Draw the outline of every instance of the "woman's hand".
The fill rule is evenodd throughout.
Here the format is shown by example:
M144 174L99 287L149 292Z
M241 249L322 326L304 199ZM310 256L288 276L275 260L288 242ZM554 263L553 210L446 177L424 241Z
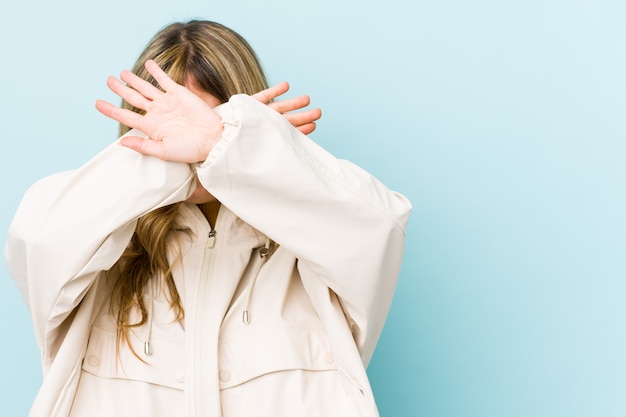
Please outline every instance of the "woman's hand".
M132 105L144 111L144 115L125 109L120 108L101 100L96 101L96 108L105 115L129 127L138 129L148 135L150 139L134 136L126 136L121 139L121 144L143 154L157 157L164 160L192 163L204 161L215 143L220 139L223 129L220 118L212 109L208 103L185 87L176 83L153 61L149 59L146 63L146 68L159 84L164 92L129 71L123 71L120 76L121 81L114 77L107 78L107 84L112 91ZM289 122L305 134L311 133L316 127L315 123L321 116L321 109L313 109L296 113L290 113L310 105L310 99L306 95L279 101L271 101L290 90L287 82L283 82L251 96L285 116Z
M108 77L107 84L112 91L132 105L145 111L145 116L129 110L120 108L101 100L96 101L96 108L105 115L129 127L138 129L148 135L152 140L134 136L125 136L119 143L143 154L157 157L164 160L192 163L204 161L215 143L220 139L223 129L220 117L199 97L183 86L176 83L153 61L149 59L146 63L146 68L164 90L164 92L129 71L122 71L120 78L124 83L114 77Z
M310 97L305 95L289 99L270 102L272 100L280 96L289 90L289 85L286 81L278 84L251 96L260 102L268 105L269 107L285 116L290 123L304 134L308 134L314 131L316 127L315 121L319 120L322 114L319 108L312 109L297 113L288 113L303 108L310 104Z

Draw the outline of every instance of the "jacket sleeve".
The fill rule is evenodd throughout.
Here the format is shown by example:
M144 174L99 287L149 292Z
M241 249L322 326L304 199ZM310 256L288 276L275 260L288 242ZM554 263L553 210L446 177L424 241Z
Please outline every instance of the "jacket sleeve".
M218 109L225 127L223 136L202 165L197 167L198 177L207 190L245 221L293 253L298 260L300 269L307 268L338 296L364 363L368 362L380 334L393 296L402 258L405 229L411 208L409 201L401 195L391 191L365 171L346 161L337 159L290 125L284 117L245 95L236 95Z
M8 238L5 250L5 262L31 313L36 337L46 363L54 353L60 327L77 306L100 272L109 269L123 252L133 234L137 218L156 208L185 199L194 185L192 169L188 164L165 162L155 158L143 156L116 143L110 145L79 169L50 176L34 184L24 195L8 231Z

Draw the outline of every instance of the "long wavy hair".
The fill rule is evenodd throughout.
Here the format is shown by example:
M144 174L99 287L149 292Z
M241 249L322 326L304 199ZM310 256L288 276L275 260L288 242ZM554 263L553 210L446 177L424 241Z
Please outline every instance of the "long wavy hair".
M222 102L227 102L232 95L242 93L251 95L269 87L258 58L246 40L236 32L216 22L194 20L187 22L170 24L157 33L149 42L132 69L135 74L157 86L158 84L145 68L146 61L151 58L176 82L183 85L192 82L198 87L211 94ZM121 342L127 343L135 355L129 337L131 329L146 324L149 314L144 301L145 290L152 280L162 277L169 294L168 301L177 321L184 319L184 310L172 274L172 266L168 260L167 253L172 244L171 239L174 230L181 230L176 221L178 203L152 211L139 218L134 235L124 253L109 273L111 288L111 309L117 321L117 340L118 350ZM140 113L144 112L123 100L122 107ZM129 127L120 124L119 131L120 136L129 131ZM139 320L132 321L133 312L139 312Z

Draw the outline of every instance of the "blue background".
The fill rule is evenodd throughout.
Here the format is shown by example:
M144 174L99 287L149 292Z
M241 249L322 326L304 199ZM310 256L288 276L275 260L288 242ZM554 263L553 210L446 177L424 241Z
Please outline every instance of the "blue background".
M293 95L308 93L325 114L313 138L339 157L351 159L409 197L414 204L404 264L394 304L369 372L382 417L626 416L626 189L626 118L626 3L620 0L488 0L286 1L109 0L105 2L41 1L3 2L0 7L1 79L0 99L2 202L0 206L0 240L5 241L7 227L25 188L35 180L54 171L76 167L116 137L116 125L97 113L92 104L98 98L116 100L106 89L105 78L131 66L146 41L167 22L195 17L220 21L242 33L259 53L271 82L291 81ZM40 382L39 359L28 314L5 268L0 268L0 415L25 416Z

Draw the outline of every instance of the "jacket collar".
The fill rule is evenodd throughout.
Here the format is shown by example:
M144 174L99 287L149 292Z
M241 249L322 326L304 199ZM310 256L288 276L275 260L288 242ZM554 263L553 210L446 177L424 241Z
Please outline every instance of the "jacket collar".
M220 244L223 248L242 249L251 250L263 246L267 240L266 236L246 223L229 209L223 205L220 208L215 227L213 229L206 219L196 204L180 203L179 216L178 220L180 225L191 230L193 241L200 244L208 241L210 233L214 230L216 239L220 239Z

